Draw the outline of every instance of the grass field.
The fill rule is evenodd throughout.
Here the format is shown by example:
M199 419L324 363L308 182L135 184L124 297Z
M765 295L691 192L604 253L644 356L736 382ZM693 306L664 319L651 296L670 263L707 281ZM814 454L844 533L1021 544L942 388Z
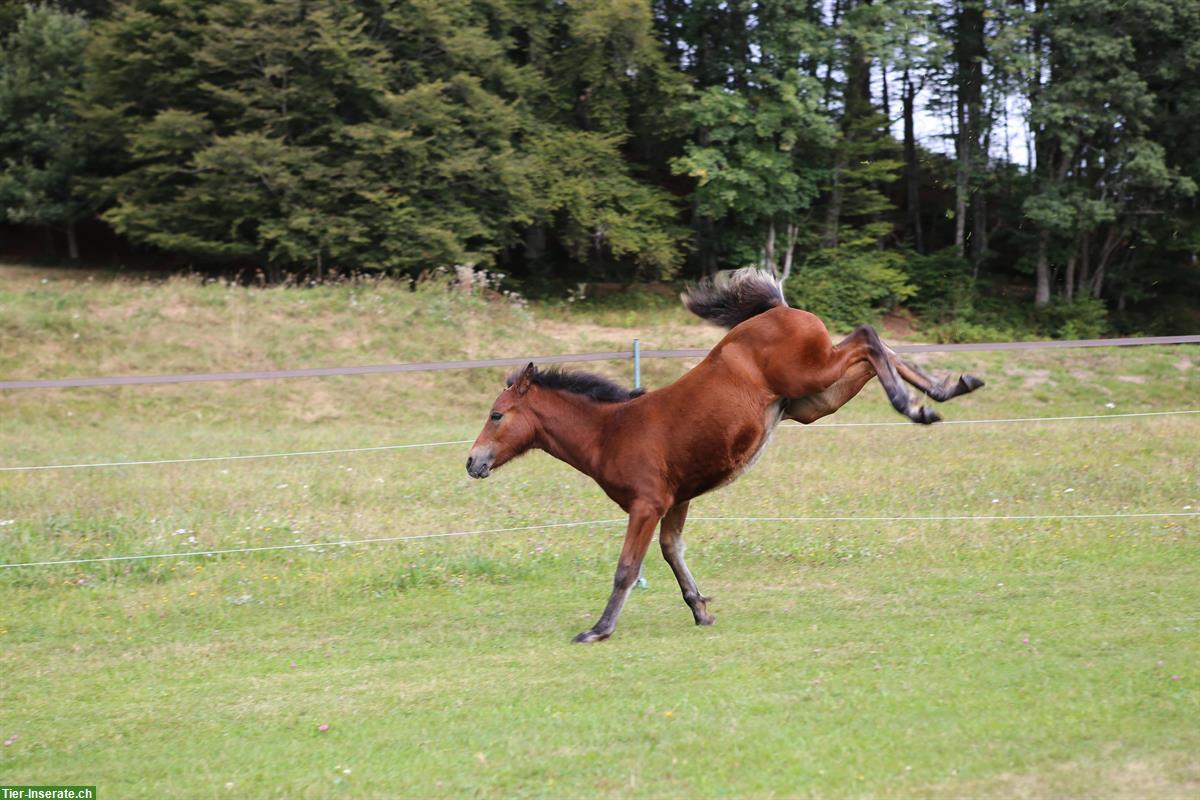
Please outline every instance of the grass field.
M0 571L0 784L97 784L101 797L679 796L922 797L1195 797L1200 791L1200 522L1196 517L1008 521L689 522L689 561L718 624L698 629L657 552L647 559L648 589L633 594L611 641L577 646L569 638L593 622L609 592L621 523L345 547L330 541L619 518L620 514L587 479L541 453L514 462L483 483L465 476L465 445L339 455L64 471L0 472L0 563L306 543L311 549ZM415 294L388 284L257 290L179 279L158 283L0 265L0 375L10 378L319 366L620 349L638 335L647 347L709 346L720 334L673 309L521 308L427 288ZM1200 510L1200 414L1048 423L783 429L756 468L734 485L692 503L693 517L1071 515ZM184 457L474 439L503 380L502 370L85 390L0 392L0 466ZM951 420L1198 409L1200 351L1184 347L928 356L927 369L971 369L989 385L940 409ZM828 422L898 420L875 384ZM689 366L681 361L647 362L646 383L661 386ZM598 368L628 380L628 363Z

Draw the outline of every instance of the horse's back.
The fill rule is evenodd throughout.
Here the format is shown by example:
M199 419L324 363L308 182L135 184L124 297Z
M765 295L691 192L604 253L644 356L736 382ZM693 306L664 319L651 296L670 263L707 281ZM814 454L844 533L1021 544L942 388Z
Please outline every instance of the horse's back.
M736 374L739 378L753 382L772 395L785 398L802 396L823 390L828 381L824 369L833 350L833 342L825 325L817 316L801 309L778 307L746 320L732 329L713 350L711 358Z

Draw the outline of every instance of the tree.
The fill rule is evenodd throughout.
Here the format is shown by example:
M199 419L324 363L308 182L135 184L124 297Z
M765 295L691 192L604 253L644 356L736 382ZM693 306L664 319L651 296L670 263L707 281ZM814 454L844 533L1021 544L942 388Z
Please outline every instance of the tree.
M70 101L82 84L84 71L83 51L87 38L87 25L80 15L64 12L50 6L28 6L15 32L9 35L0 52L0 163L0 217L14 223L62 229L66 235L69 258L79 259L76 224L90 215L92 208L78 192L79 177L86 169L91 152L90 142Z
M1077 292L1100 298L1108 269L1133 246L1133 234L1167 197L1194 194L1195 181L1167 163L1163 146L1152 139L1156 99L1139 67L1137 49L1130 33L1158 9L1156 0L1129 3L1122 0L1059 0L1042 10L1036 23L1030 121L1036 133L1036 187L1024 202L1024 213L1038 227L1035 304L1045 306L1051 298L1051 261L1063 265L1064 297L1072 300Z
M687 143L684 154L674 162L676 171L697 179L696 195L699 213L714 219L733 219L752 232L739 260L758 260L771 271L780 267L785 277L791 272L801 218L818 196L825 173L821 159L812 159L813 154L832 145L832 128L820 109L816 81L794 69L780 80L765 75L758 86L741 91L712 87L692 107L695 120L706 132L706 145ZM785 237L781 259L776 257L777 236L781 229Z

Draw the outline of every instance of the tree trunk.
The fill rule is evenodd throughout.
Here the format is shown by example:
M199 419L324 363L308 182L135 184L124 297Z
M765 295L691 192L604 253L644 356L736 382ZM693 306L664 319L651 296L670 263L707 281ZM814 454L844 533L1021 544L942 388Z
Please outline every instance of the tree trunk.
M1033 140L1033 172L1037 189L1043 191L1055 182L1055 172L1053 160L1057 145L1045 124L1035 124L1032 118L1027 116ZM1040 105L1043 90L1042 71L1046 61L1047 37L1043 35L1042 25L1045 19L1045 0L1034 0L1035 12L1031 28L1030 47L1033 59L1029 89L1029 100L1031 108L1036 108ZM1050 297L1050 281L1047 252L1049 233L1043 226L1038 234L1036 273L1035 307L1042 307L1048 304Z
M701 213L698 195L693 194L690 211L690 221L694 239L695 262L701 275L712 275L717 271L718 259L715 242L716 235L714 221ZM710 144L710 133L706 127L698 127L696 134L697 143L704 148ZM708 48L701 46L699 52L703 52Z
M955 246L960 258L966 255L967 219L968 207L971 203L972 187L976 161L982 161L978 154L983 123L982 85L985 52L983 0L958 0L954 46L956 65L956 121L958 126L955 213ZM972 254L979 253L979 244L972 242ZM972 225L972 234L979 231L978 225Z
M765 245L764 262L764 267L774 273L777 273L775 262L775 250L776 228L773 218L769 223L768 231Z
M1098 299L1101 297L1106 268L1124 236L1124 232L1120 225L1114 223L1110 228L1100 252L1095 274L1093 275L1090 290L1091 296ZM1081 287L1082 291L1087 291L1089 287Z
M904 135L904 149L906 192L906 220L917 253L924 255L925 249L920 212L920 179L916 148L914 112L916 90L911 80L909 71L906 67L903 78L902 100Z
M1064 282L1064 298L1068 303L1073 302L1075 281L1076 261L1077 257L1074 251L1068 258L1065 271Z
M972 222L971 247L972 271L973 279L978 280L981 266L987 254L989 245L987 194L983 186L977 183L970 192L970 214ZM982 140L979 144L975 163L979 164L986 175L991 135L990 119L985 126L982 121L976 120L975 129L984 128Z
M1080 255L1080 265L1077 285L1084 292L1089 285L1090 277L1090 236L1087 232L1081 236Z
M797 224L789 222L786 229L786 247L784 257L784 264L782 274L780 280L781 284L786 282L790 275L793 267L794 252L798 237L799 227Z
M1035 307L1042 307L1048 304L1050 299L1050 286L1048 262L1048 233L1043 231L1039 234L1036 267L1036 277L1037 285L1035 297Z
M71 261L79 261L79 250L76 229L76 221L72 219L67 222L66 231L68 250L68 255Z
M887 68L885 63L881 62L880 66L881 82L881 93L880 97L882 113L887 120L889 131L891 123L890 94L887 73Z
M966 128L965 123L960 112L959 117L959 128L956 138L956 171L955 194L955 237L954 241L956 254L960 258L965 257L965 231L967 200L970 170L969 164L970 160L969 149L966 145Z
M1102 263L1098 266L1094 275L1091 290L1091 296L1098 300L1101 296L1106 264Z
M972 195L971 213L972 223L971 248L973 269L973 277L978 279L980 268L987 253L988 245L988 237L987 224L988 220L986 194L981 188L977 187Z
M839 242L840 217L842 201L842 191L840 183L840 175L846 165L844 149L839 147L832 173L832 184L829 203L827 207L825 225L825 233L822 240L822 246L826 248L837 247Z
M826 73L824 81L824 98L823 105L826 110L829 110L832 103L832 98L834 83L833 75L836 56L831 56L826 69ZM842 0L833 0L832 14L829 31L835 31L839 30L839 23L842 11Z
M528 262L538 262L542 260L544 256L546 245L546 232L543 226L535 224L526 229L525 238L525 257Z
M858 37L851 37L848 46L842 127L842 140L838 145L833 174L833 184L826 218L824 247L837 247L839 240L840 219L843 201L843 192L840 179L848 164L849 152L859 135L859 121L867 118L872 114L870 81L872 57ZM870 5L872 0L857 0L857 4ZM847 3L845 11L853 10L855 4Z

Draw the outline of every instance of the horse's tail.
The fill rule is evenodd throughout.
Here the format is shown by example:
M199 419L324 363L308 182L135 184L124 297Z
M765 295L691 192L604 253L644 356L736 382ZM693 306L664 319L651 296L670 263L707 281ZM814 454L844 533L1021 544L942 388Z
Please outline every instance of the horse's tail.
M753 267L748 267L729 272L724 272L703 280L698 285L690 287L681 294L682 301L689 310L704 319L726 328L731 329L745 320L779 306L787 306L781 286L776 276L771 272Z

